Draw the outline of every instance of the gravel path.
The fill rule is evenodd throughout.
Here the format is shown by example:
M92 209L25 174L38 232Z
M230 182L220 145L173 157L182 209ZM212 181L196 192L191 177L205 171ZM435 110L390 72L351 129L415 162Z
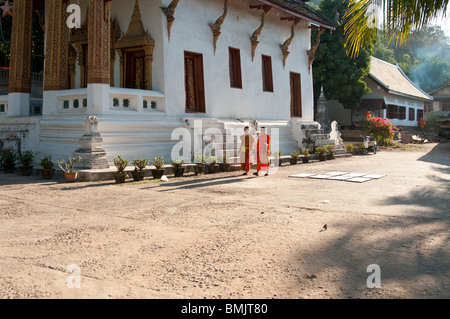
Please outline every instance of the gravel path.
M117 185L110 182L99 182L67 184L60 180L45 182L37 176L29 177L0 174L0 298L424 298L450 298L449 211L450 193L450 143L423 145L412 151L385 151L370 155L317 163L281 167L276 174L266 177L242 176L237 172L171 180L167 183L146 182ZM288 178L294 173L324 173L333 171L384 174L385 178L361 184L345 182ZM381 271L381 289L369 289L366 284L370 264L379 264ZM66 283L68 266L75 264L80 268L81 288L69 289Z

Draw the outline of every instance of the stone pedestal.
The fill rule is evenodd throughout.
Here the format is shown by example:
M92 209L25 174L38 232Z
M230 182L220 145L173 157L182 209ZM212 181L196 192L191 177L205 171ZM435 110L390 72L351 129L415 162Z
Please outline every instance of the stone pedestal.
M104 169L110 167L106 158L106 151L102 148L103 139L100 134L98 130L98 121L97 117L93 116L89 116L86 121L86 134L81 137L79 141L82 147L75 151L74 156L76 157L80 156L82 160L80 164L76 167L87 169Z

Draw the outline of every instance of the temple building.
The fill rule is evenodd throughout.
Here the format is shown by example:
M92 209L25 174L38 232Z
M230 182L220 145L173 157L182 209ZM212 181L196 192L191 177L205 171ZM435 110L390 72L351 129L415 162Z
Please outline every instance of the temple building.
M304 130L318 125L314 120L312 66L316 47L311 47L311 29L319 29L318 36L325 30L334 30L333 23L299 0L84 0L78 1L44 0L13 0L12 16L11 54L6 92L0 96L0 148L15 145L22 150L36 151L38 159L49 154L55 159L66 158L80 147L80 139L86 132L86 118L95 115L109 163L118 155L130 159L142 157L164 156L170 158L171 150L178 140L172 140L172 132L179 127L191 127L195 120L201 120L204 129L214 127L221 129L249 126L256 131L262 126L279 129L280 149L284 152L290 152L302 145ZM45 57L43 74L35 74L31 71L33 12L37 9L44 11L43 26L45 33ZM67 12L68 4L78 4L81 12L79 28L69 28L67 21L72 12Z

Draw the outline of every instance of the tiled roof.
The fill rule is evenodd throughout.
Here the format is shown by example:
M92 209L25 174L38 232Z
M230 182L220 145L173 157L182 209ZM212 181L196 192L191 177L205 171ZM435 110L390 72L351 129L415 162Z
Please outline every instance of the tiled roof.
M334 29L335 27L334 23L330 21L327 17L317 12L309 6L302 1L298 0L258 0L258 1L270 6L276 7L281 10L294 15L302 18L310 22L329 29Z
M432 98L413 83L403 72L397 64L397 66L376 58L371 57L371 67L369 76L370 76L377 82L391 93L396 94L401 94L427 100L432 100Z

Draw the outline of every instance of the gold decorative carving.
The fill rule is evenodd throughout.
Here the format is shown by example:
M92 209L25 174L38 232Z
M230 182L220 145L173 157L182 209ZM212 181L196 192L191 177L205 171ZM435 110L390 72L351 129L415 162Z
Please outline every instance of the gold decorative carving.
M161 9L166 17L167 21L167 25L168 37L169 42L170 42L171 28L175 20L175 18L174 16L176 8L179 2L179 0L172 0L172 1L168 7L161 7Z
M251 8L256 7L259 9L263 9L264 11L261 17L261 25L255 31L250 39L251 40L252 52L252 60L253 62L254 58L257 46L259 45L259 41L258 40L261 33L265 24L265 18L267 14L268 14L272 7L266 6L250 6Z
M89 0L88 11L88 77L87 84L110 84L110 21L109 0L107 3L103 0Z
M32 29L33 7L33 0L16 0L14 3L14 13L12 21L11 44L11 50L9 80L8 85L9 83L8 93L31 93L31 68L32 46Z
M217 19L215 23L213 23L209 24L213 34L214 48L214 55L216 51L217 42L221 34L221 27L224 22L226 17L227 17L229 0L225 0L224 3L224 13Z
M46 41L46 47L44 77L44 91L57 91L67 89L69 88L69 71L68 67L69 59L69 47L68 43L69 35L69 30L67 29L66 22L67 17L66 6L61 0L49 0L48 7L48 15Z
M315 43L311 48L310 50L307 50L308 59L309 67L309 73L311 73L312 65L314 61L315 52L320 44L320 38L322 34L325 30L324 28L320 28L317 35Z
M287 59L290 53L289 48L295 36L295 28L298 24L300 21L300 19L295 19L292 25L291 30L291 36L281 45L280 46L281 52L282 50L283 60L283 68L284 66L285 68Z
M152 69L153 55L155 43L154 39L146 32L143 26L141 16L139 9L139 2L136 0L136 1L131 21L126 34L116 43L115 47L120 57L120 61L121 87L125 87L125 83L126 71L125 66L127 53L138 51L145 51L144 67L145 75L144 73L145 85L140 89L152 90Z

